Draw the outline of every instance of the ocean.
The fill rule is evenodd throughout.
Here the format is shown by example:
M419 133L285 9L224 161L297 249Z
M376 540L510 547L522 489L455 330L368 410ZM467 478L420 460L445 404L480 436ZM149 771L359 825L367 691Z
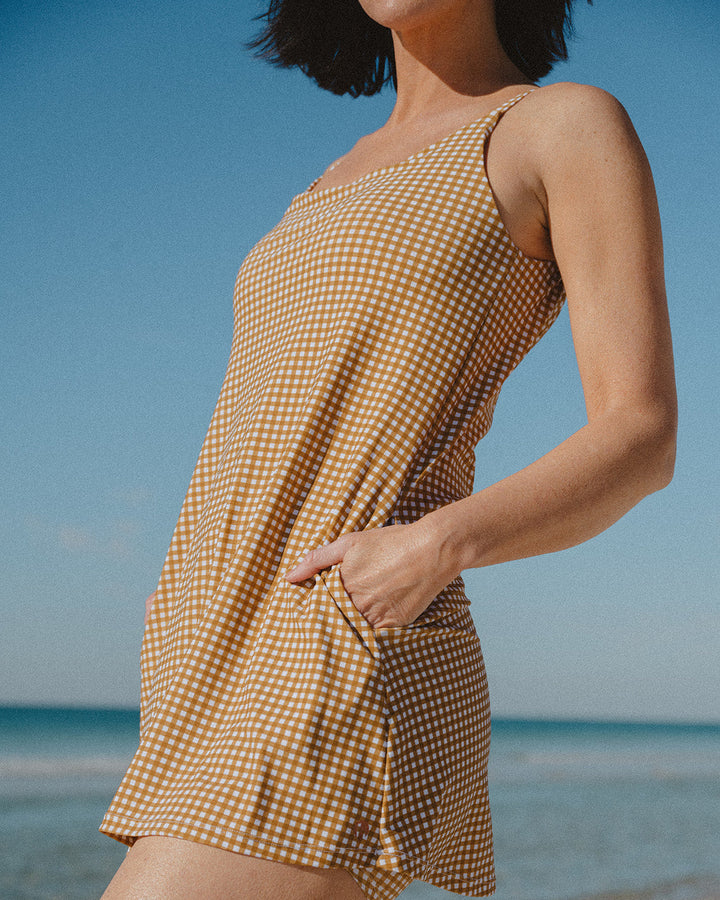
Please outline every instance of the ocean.
M720 726L536 721L497 719L493 723L490 777L498 878L497 900L720 900ZM138 713L129 710L0 707L0 896L5 900L91 900L99 897L125 854L125 848L96 830L137 743ZM401 900L440 900L454 895L417 882L404 892Z

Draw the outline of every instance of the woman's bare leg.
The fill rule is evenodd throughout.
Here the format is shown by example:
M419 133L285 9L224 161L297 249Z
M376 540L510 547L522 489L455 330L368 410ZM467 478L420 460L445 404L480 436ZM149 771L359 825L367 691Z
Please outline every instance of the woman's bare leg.
M101 900L366 900L365 895L345 868L324 869L278 863L189 841L159 836L145 836L135 842L104 894Z

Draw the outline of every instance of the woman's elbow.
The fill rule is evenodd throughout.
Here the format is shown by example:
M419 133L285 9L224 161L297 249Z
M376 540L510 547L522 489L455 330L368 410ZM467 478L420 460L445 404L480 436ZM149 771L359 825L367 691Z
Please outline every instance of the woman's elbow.
M675 468L676 452L676 441L675 432L667 437L660 447L658 463L656 465L656 485L653 490L660 490L668 486L672 480Z
M648 417L644 443L647 451L647 473L649 481L649 494L667 487L673 478L675 468L677 441L677 409L674 403L664 405Z

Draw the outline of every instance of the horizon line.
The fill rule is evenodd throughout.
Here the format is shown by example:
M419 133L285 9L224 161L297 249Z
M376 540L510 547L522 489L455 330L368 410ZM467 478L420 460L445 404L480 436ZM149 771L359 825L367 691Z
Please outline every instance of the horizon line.
M626 726L669 727L694 727L714 729L720 729L720 720L688 719L667 719L615 717L604 716L595 718L573 716L541 715L536 714L525 715L499 713L491 715L491 722L497 724L527 724L550 725ZM120 712L139 714L140 710L139 705L107 705L72 703L68 704L54 703L23 703L0 701L0 712L14 710L85 712Z

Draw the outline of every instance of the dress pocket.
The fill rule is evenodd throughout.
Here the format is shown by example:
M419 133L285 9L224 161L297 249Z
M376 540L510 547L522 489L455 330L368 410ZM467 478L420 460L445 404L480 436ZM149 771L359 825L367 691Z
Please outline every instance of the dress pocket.
M372 625L367 621L354 604L342 581L338 563L322 571L318 574L323 582L330 597L351 629L373 657L377 659L379 652L375 631Z

